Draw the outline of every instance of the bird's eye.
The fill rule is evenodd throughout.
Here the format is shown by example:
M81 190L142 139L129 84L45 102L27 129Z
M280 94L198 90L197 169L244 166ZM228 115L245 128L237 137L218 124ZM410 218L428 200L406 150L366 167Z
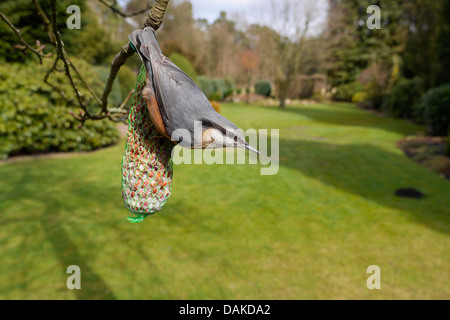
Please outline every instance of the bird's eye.
M236 142L238 142L238 139L236 135L234 138L235 143Z

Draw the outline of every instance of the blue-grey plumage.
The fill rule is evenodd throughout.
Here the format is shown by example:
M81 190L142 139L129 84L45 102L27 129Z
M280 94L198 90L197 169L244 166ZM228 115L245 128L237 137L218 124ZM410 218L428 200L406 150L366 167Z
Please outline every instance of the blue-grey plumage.
M129 38L143 62L147 73L145 97L149 109L153 109L150 114L154 123L162 122L164 127L158 130L165 136L183 147L190 148L208 148L241 147L259 153L256 149L248 145L242 133L236 125L215 111L202 91L194 81L168 58L164 56L160 48L153 28L148 27L142 30L137 30L130 34ZM201 123L201 134L193 134L199 131L195 126ZM183 133L185 132L190 133L187 138ZM159 110L154 111L155 107Z

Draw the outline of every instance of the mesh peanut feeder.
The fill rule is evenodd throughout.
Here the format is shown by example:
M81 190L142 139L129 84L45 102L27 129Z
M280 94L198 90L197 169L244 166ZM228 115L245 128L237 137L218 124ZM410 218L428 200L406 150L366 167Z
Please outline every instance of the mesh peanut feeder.
M171 153L174 146L172 142L164 138L155 130L146 105L142 92L145 87L146 70L142 67L138 77L137 86L132 102L132 108L130 112L126 148L123 158L122 169L122 195L126 206L134 216L128 219L134 223L141 222L147 217L161 210L170 196L173 171L171 160Z

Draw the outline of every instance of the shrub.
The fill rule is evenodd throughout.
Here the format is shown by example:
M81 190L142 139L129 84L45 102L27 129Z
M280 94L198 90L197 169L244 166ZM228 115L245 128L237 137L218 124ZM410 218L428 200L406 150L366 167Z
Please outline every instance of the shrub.
M227 82L222 79L216 78L211 78L204 76L200 76L199 79L199 86L209 100L218 101L222 101L224 98L228 87L227 87L226 83Z
M208 98L213 101L221 101L222 99L222 94L221 96L220 92L216 92L218 91L214 92L213 94L209 95L209 97Z
M221 106L219 102L215 101L210 101L211 104L214 109L217 113L221 113Z
M289 96L293 98L306 99L312 98L314 94L314 89L315 81L311 80L304 80L300 82L300 88L297 88L297 92Z
M423 108L425 115L425 121L427 125L428 133L434 136L445 136L448 134L450 123L450 83L442 86L435 88L427 92L423 101Z
M209 78L205 76L199 76L198 79L198 84L201 89L206 96L209 97L213 92L213 84L210 78Z
M51 59L45 59L43 67L36 63L22 64L0 64L0 158L6 158L11 155L23 153L41 153L53 151L86 151L95 149L115 143L119 137L116 127L109 120L97 121L87 121L83 127L79 128L80 123L69 114L68 110L77 111L68 107L66 101L61 98L60 94L54 91L42 81L52 63ZM87 64L80 60L72 59L95 91L100 94L104 84L98 80L99 76ZM50 82L58 86L66 97L74 98L73 90L63 73L54 73L50 78ZM79 87L82 94L87 95L87 91L80 85ZM91 105L91 111L95 111Z
M377 64L368 68L361 73L358 79L360 83L364 86L364 91L367 96L367 100L371 102L373 109L380 109L383 103L384 96L385 96L389 86L391 78L391 74L389 66L385 64Z
M353 97L356 93L361 92L363 88L362 85L358 82L353 82L351 83L345 84L338 87L337 87L333 96L334 100L338 101L342 101L351 102Z
M233 79L229 78L225 78L227 79L224 79L225 89L224 95L224 99L233 95L234 94L235 86Z
M181 54L177 53L172 53L169 57L170 60L182 70L191 78L197 83L199 81L197 73L195 69L191 63L186 57Z
M265 80L261 81L258 81L255 85L255 93L262 96L266 97L270 97L272 91L271 84L269 81Z
M383 110L395 117L402 118L419 118L418 121L420 121L420 115L417 115L418 107L421 103L423 92L423 81L419 78L412 79L401 79L392 90L390 94L385 97L382 106Z
M287 97L293 99L309 99L313 97L313 95L317 92L314 92L315 86L315 82L312 78L308 79L306 78L302 75L297 75L299 76L295 77L291 84L287 94Z
M446 153L447 156L450 157L450 127L449 130L449 134L447 138Z
M229 98L227 97L233 96L234 92L234 89L227 89L224 93L224 99Z
M311 97L311 99L315 101L320 102L326 101L326 96L320 92L315 92Z
M120 79L119 77L119 81L114 81L111 93L110 94L108 100L110 104L116 107L120 105L123 101L125 97L123 96L120 83ZM110 67L104 66L99 66L101 65L97 66L94 66L92 71L90 72L94 71L97 75L100 82L106 83L107 80L109 76L110 71ZM135 78L134 82L135 80L136 82L136 76Z
M227 88L224 80L222 79L217 78L213 78L214 93L217 97L221 96L220 97L217 101L220 101L224 99L226 88Z
M352 98L352 102L357 103L361 103L367 101L367 94L364 92L358 92L354 94Z
M57 24L60 28L65 45L70 54L78 49L85 50L88 48L77 45L80 37L84 37L86 33L86 28L91 30L91 20L87 21L86 16L90 14L90 7L85 0L81 1L61 0L55 4ZM32 1L26 0L16 0L14 1L0 1L0 11L7 17L14 26L21 30L23 38L32 46L36 47L36 40L40 40L41 44L48 44L43 52L55 52L52 47L48 45L49 41L47 32L42 26L42 20L36 13L36 9ZM0 27L0 56L4 57L6 61L11 62L37 61L36 56L27 52L26 55L14 47L19 42L15 33L10 29L8 25L1 20ZM66 21L68 17L66 13L68 7L73 4L79 6L83 16L82 26L83 32L75 32L61 26L66 26ZM43 11L49 16L50 11L50 1L40 1L40 5Z

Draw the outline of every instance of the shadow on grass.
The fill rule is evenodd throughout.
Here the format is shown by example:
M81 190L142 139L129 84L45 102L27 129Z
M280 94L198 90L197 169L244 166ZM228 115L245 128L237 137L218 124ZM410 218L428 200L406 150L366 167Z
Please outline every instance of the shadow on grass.
M390 208L397 209L410 214L413 220L430 228L446 234L450 233L450 218L447 211L450 206L448 191L450 186L448 182L426 171L401 154L396 154L371 145L341 145L315 141L280 139L281 166L292 169L332 187L361 197ZM45 212L39 220L61 266L60 271L65 279L69 276L65 272L68 265L78 264L82 271L82 290L73 290L78 299L115 299L114 293L101 276L89 266L90 257L71 240L72 234L64 216L72 213L85 200L97 203L99 208L104 209L104 204L111 201L111 195L118 191L113 182L83 177L83 171L87 176L90 172L79 169L79 163L74 161L69 162L64 160L52 163L52 170L45 170L48 162L31 167L23 164L14 164L2 170L4 181L8 181L9 187L2 195L5 199L14 198L18 203L29 198L37 201L45 206ZM166 219L171 225L184 229L192 225L200 224L189 213L200 209L183 202L175 202L171 199L170 206L165 209ZM145 250L143 242L136 242L132 235L119 231L114 236L119 237L147 263L152 284L159 287L164 286L164 282L158 278L159 269L152 259L151 252ZM427 198L423 200L403 199L395 197L395 190L403 187L415 187L427 193ZM203 232L212 234L217 231L204 223ZM201 249L195 249L194 254L199 260L206 254ZM8 217L1 221L2 225L9 222L14 222L15 217ZM106 171L102 177L112 177L112 172ZM77 179L69 179L75 172ZM124 210L123 223L127 223L125 219L126 211ZM59 191L63 191L64 197L60 196ZM188 244L185 250L192 250ZM51 181L59 181L55 186ZM92 168L97 169L95 162ZM35 222L37 217L31 217ZM168 292L165 297L171 297Z
M71 239L64 227L71 227L64 220L63 213L67 214L71 214L71 207L64 201L65 197L51 189L56 188L48 181L64 181L67 177L66 174L60 176L53 173L46 174L40 170L33 170L28 172L24 171L19 175L17 170L14 174L14 179L9 179L10 184L14 184L14 188L3 193L4 198L15 198L19 204L22 200L32 199L38 201L44 205L45 209L43 215L31 218L27 217L4 219L0 220L2 226L13 223L22 223L37 222L41 224L46 236L54 251L55 255L59 262L60 266L56 272L61 272L66 280L71 275L66 273L67 267L74 265L80 266L81 272L81 290L74 289L73 292L79 300L96 299L115 299L113 292L100 276L90 268L87 257L83 256L76 245ZM39 185L34 184L30 184L30 181L40 181ZM71 175L68 171L67 175Z
M90 268L86 258L81 255L76 245L70 239L69 235L63 228L64 224L58 218L58 208L62 209L64 204L59 201L48 201L48 215L44 214L41 221L48 240L52 245L63 271L69 266L75 264L79 266L81 271L81 290L73 290L79 300L107 299L112 300L116 299L112 291L102 278ZM65 277L69 277L69 274L64 273ZM52 225L52 228L48 228L48 225Z
M371 127L402 134L412 133L420 130L416 130L413 125L407 122L402 122L397 119L387 118L382 118L367 111L356 109L352 106L341 104L336 104L331 107L326 108L310 106L302 106L288 107L279 110L280 112L291 113L301 116L307 117L315 121L331 125L365 127ZM272 109L275 107L264 107L263 108Z
M426 171L404 156L395 154L370 145L339 145L313 141L280 139L280 152L281 158L280 165L301 171L305 175L338 189L351 193L390 208L397 209L410 213L417 222L444 233L450 233L450 216L447 210L450 206L450 198L448 192L450 185L438 176ZM422 200L399 198L394 195L396 190L405 187L417 188L426 192L427 198Z
M46 241L51 244L54 256L59 262L58 268L52 272L60 273L63 279L67 279L71 275L66 273L67 267L71 265L78 265L81 270L81 290L71 291L79 300L116 299L115 294L102 277L92 266L91 262L95 257L97 251L102 249L102 244L109 241L108 236L99 236L91 233L82 227L90 215L98 215L100 210L104 212L119 212L123 215L118 223L125 225L130 225L126 218L131 215L124 206L117 210L117 202L122 205L121 201L111 201L111 195L120 195L118 184L114 184L99 178L93 178L90 170L77 170L74 178L74 161L62 159L52 165L52 169L46 170L47 162L39 163L31 170L23 170L30 165L21 163L11 164L10 170L4 170L5 178L9 185L8 190L2 190L2 199L14 199L17 208L24 207L20 204L25 201L37 204L43 214L31 214L27 217L9 215L0 215L0 224L4 226L19 223L23 226L22 231L26 233L28 223L41 225ZM148 274L156 291L162 291L159 297L154 295L151 298L174 299L169 290L160 290L167 285L159 276L162 271L155 262L151 252L145 246L145 241L136 241L136 237L116 225L117 222L108 221L108 215L102 213L101 217L93 217L93 224L100 227L94 232L98 233L105 231L113 232L115 237L121 238L121 245L126 246L128 251L133 251L146 263ZM199 209L173 200L164 212L168 223L177 225L181 228L197 225L199 221L194 220L188 213ZM123 258L113 260L115 271L123 266ZM70 218L77 213L75 226L70 224ZM81 245L72 239L85 239ZM214 232L204 225L205 232ZM65 281L60 288L65 291ZM120 182L120 174L116 177ZM94 164L93 168L98 169Z
M60 199L50 196L45 201L47 208L41 219L42 229L45 231L47 239L51 244L58 259L62 270L64 273L64 277L68 278L70 274L65 273L68 266L73 265L79 266L81 271L81 290L74 289L73 292L79 300L94 300L103 299L114 300L116 299L112 291L100 276L89 267L88 258L80 254L77 246L72 242L68 233L64 228L65 225L61 213L65 211L70 213L70 208Z

